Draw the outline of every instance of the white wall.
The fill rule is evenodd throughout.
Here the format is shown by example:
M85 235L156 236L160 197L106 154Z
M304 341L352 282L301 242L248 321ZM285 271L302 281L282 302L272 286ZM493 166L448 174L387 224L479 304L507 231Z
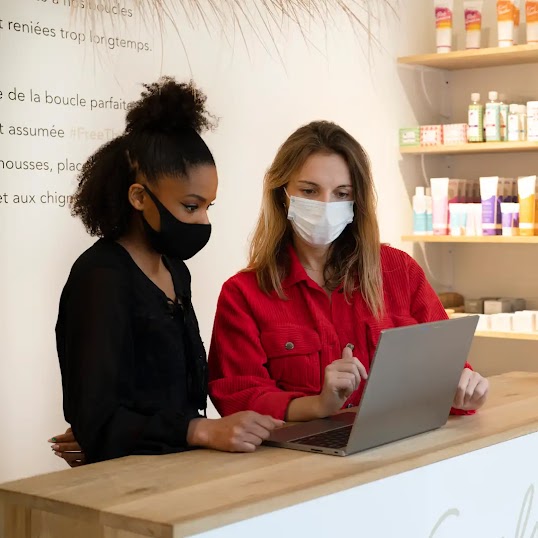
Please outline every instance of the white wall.
M159 48L160 36L149 38L144 27L134 20L115 24L115 34L131 34L149 42L154 52L108 51L61 40L6 30L6 20L37 21L43 26L81 28L68 20L68 9L51 1L18 2L0 0L0 17L3 21L0 55L2 70L0 91L18 89L82 94L107 99L114 95L129 100L138 96L140 82L151 82L164 73L183 79L193 77L209 96L208 107L221 118L219 129L206 137L218 163L220 183L217 205L213 209L214 236L206 249L191 262L194 299L204 340L209 342L217 296L222 282L245 264L247 240L258 213L263 175L280 143L299 125L318 118L339 122L363 143L371 156L379 195L379 215L383 239L399 247L399 235L411 227L408 193L413 185L421 181L420 162L399 160L397 128L416 123L418 93L411 95L403 89L402 79L417 85L417 74L396 70L395 56L431 49L433 40L431 9L424 10L424 0L407 0L397 14L379 12L379 25L372 27L383 45L379 49L362 34L356 34L343 17L328 23L326 36L322 25L312 27L309 46L296 28L285 29L278 39L283 60L269 54L247 30L248 54L238 34L231 45L214 29L210 35L200 23L192 30L181 15L175 20L188 50L188 62L175 32L169 28L164 36L164 52ZM92 241L65 208L45 205L21 206L0 204L0 426L0 482L66 467L51 455L46 439L65 428L62 413L60 378L55 349L54 330L59 296L72 262ZM4 124L51 125L69 130L76 126L122 129L123 111L93 111L5 101L0 99L0 122ZM17 158L83 162L99 143L70 138L23 140L0 134L0 160ZM73 174L0 172L0 189L11 195L19 192L36 194L48 189L69 194L73 188Z

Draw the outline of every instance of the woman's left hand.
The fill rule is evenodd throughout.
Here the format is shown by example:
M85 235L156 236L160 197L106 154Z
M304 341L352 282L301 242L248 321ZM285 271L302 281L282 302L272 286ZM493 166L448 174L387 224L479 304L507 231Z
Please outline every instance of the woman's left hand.
M85 455L73 434L71 428L68 428L64 434L59 434L48 440L52 445L52 449L55 455L63 459L72 467L76 467L85 464Z
M476 372L469 369L465 368L461 376L453 403L454 408L466 411L476 410L483 406L487 398L489 390L489 381Z

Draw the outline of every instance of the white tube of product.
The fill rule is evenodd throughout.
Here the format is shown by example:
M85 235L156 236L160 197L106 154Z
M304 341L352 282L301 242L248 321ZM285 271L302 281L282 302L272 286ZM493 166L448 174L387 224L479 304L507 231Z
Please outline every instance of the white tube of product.
M501 231L500 205L501 181L497 175L493 177L482 177L479 179L480 183L480 188L482 203L482 235L500 235Z
M431 187L433 218L433 235L448 235L448 214L449 192L449 177L445 178L431 178L430 182Z
M511 0L497 0L497 10L498 32L498 43L499 47L506 47L513 46L514 36L514 5Z
M482 20L483 0L465 0L464 3L465 31L466 29L466 49L477 49L481 48L481 36Z
M527 44L538 44L538 0L526 0L526 4L525 7L526 11L527 31Z
M537 176L518 177L519 214L519 221L520 235L525 236L534 236L534 232L536 216L536 202Z
M514 46L519 44L520 17L521 17L520 8L520 0L512 0L514 7L514 19L513 42Z
M502 229L502 236L515 236L519 235L519 203L501 203Z
M453 0L434 0L436 23L436 30L437 52L440 53L446 53L451 52L452 48L453 20Z
M529 101L526 106L526 140L534 142L538 142L538 101Z
M427 230L426 200L425 191L425 187L416 187L416 192L412 199L413 211L413 234L418 235L425 235Z
M426 235L433 235L433 205L431 193L431 188L426 188L425 194L426 202Z

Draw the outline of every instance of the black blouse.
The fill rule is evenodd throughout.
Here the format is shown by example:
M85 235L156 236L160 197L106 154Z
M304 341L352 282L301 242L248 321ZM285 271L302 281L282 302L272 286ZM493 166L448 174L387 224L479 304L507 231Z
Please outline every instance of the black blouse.
M188 450L186 439L189 422L206 408L207 384L206 358L191 300L189 271L183 261L169 258L164 260L172 276L176 295L182 304L175 304L144 274L124 248L116 242L99 240L75 262L61 297L56 331L57 347L62 377L65 418L86 455L88 463L134 454L161 454Z

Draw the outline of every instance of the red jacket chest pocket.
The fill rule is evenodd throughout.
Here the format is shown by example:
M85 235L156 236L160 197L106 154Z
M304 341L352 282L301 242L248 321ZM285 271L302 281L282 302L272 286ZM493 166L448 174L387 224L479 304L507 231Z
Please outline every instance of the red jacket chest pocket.
M319 335L315 330L301 326L284 326L282 327L274 327L270 330L262 331L260 336L262 346L267 356L267 367L271 377L281 389L288 391L298 391L308 393L318 393L321 389L321 365L320 361L321 343Z

